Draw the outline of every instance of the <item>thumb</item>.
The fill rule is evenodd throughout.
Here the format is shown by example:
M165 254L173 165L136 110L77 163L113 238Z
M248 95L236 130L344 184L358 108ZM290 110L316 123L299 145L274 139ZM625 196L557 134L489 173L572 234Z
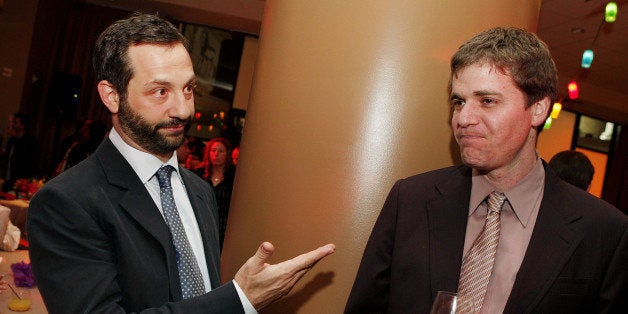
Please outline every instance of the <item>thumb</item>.
M254 266L261 267L263 267L266 263L269 258L273 255L274 250L274 246L269 242L263 242L259 247L253 259L254 261Z

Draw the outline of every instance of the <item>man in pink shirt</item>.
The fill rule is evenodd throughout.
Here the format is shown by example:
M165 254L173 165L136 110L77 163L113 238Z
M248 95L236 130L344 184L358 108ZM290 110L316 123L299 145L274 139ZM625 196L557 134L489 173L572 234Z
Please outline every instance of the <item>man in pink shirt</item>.
M469 312L498 313L628 313L626 275L628 260L628 218L615 207L559 179L538 156L535 145L557 91L557 73L547 46L533 34L521 29L498 27L478 34L462 45L452 58L449 91L452 110L452 127L464 164L437 170L399 180L392 189L369 238L355 282L345 309L345 313L429 313L438 291L458 292L461 303L470 299L467 288L472 285L474 300ZM488 195L494 192L502 196L503 203L491 204L491 214L498 212L498 243L491 253L491 261L474 270L462 271L474 244L488 228ZM462 275L475 271L487 273L485 280L463 285Z

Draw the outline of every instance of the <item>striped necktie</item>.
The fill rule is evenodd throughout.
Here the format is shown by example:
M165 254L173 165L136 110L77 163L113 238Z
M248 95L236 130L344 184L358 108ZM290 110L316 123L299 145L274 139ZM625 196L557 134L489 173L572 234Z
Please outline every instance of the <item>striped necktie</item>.
M493 267L500 234L500 212L506 198L504 194L498 191L494 191L487 197L488 211L484 227L474 242L466 256L464 257L461 270L461 275L458 288L458 294L461 300L459 309L463 313L479 312L482 306Z

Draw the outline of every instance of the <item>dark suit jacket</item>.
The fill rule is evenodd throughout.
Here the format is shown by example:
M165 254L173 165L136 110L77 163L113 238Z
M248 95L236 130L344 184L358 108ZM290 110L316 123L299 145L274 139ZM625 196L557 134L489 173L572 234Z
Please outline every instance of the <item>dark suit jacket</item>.
M182 301L177 265L170 232L154 202L136 174L110 140L106 139L96 152L84 161L50 181L36 194L30 204L28 218L28 229L32 267L40 290L50 313L68 313L101 312L109 313L136 312L151 308L147 312L200 313L243 313L242 306L232 283L220 286L220 259L215 199L210 186L204 181L185 169L179 169L196 216L202 237L213 290L204 295Z
M392 188L368 241L345 311L349 313L428 313L438 290L456 292L461 266L471 187L471 169L464 166L455 166L426 173L398 181ZM544 194L534 231L505 309L504 313L628 313L626 275L628 264L628 218L617 209L595 197L562 181L544 163L546 171Z

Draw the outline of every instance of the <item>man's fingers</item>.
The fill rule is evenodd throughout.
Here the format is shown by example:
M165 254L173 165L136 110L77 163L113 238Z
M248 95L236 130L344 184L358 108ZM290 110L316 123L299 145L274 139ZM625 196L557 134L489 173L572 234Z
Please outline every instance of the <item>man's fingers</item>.
M295 272L309 268L313 267L318 261L327 256L335 252L335 244L328 244L314 250L300 255L290 260L288 260L282 263L290 264L290 266Z
M274 250L274 246L269 242L263 242L259 247L254 257L255 263L255 265L260 267L264 265L269 258L273 255Z

